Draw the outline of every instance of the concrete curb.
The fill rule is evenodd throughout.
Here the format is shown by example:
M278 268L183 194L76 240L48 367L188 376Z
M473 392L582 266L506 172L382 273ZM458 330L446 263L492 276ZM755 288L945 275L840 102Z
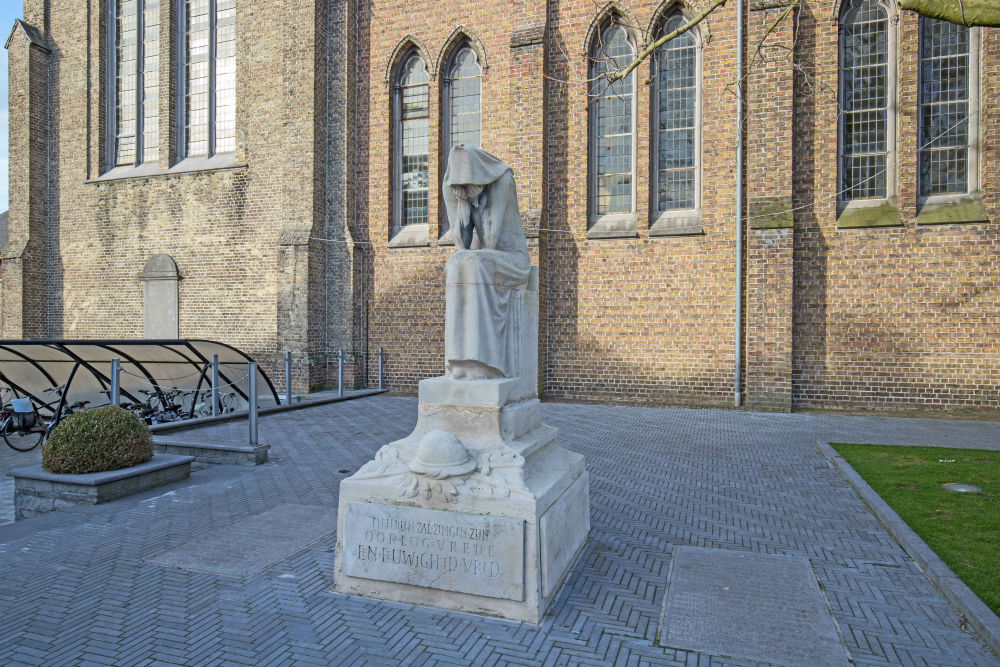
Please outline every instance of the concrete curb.
M263 463L268 459L269 445L262 444L257 446L224 444L214 444L199 442L190 442L168 439L156 435L153 439L155 451L165 454L192 456L197 462L214 464L256 466Z
M149 430L155 434L179 431L202 426L247 418L249 412L245 410L221 415L167 423L151 425ZM339 396L314 400L306 400L288 405L283 405L258 409L258 415L263 416L291 411L343 401L371 396L387 392L385 388L360 391L351 395Z
M1000 618L975 595L954 573L871 487L829 443L821 441L816 444L822 453L851 485L878 519L929 579L941 592L955 610L960 613L968 627L994 652L1000 653Z

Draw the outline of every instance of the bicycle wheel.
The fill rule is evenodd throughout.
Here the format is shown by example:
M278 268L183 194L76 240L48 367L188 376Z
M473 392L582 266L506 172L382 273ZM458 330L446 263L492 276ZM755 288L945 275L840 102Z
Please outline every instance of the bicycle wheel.
M32 429L26 430L21 430L14 427L9 418L0 429L4 440L9 447L15 451L24 452L30 451L39 445L43 438L45 429L40 423Z

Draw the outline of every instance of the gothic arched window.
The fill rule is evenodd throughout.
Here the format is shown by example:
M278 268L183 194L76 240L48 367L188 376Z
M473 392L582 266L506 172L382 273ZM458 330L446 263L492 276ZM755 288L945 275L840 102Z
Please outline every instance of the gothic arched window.
M888 10L877 0L848 0L841 17L840 50L840 104L842 112L840 139L840 201L847 202L858 200L880 200L890 197L893 184L893 162L895 127L895 74L892 60L893 48Z
M181 34L181 61L179 71L182 93L182 117L180 126L182 157L206 157L235 151L236 33L236 0L185 0L179 4L180 14L178 21Z
M444 99L443 140L444 154L446 157L452 146L461 143L481 148L481 82L482 70L476 52L466 43L454 51L447 67L443 91Z
M481 148L481 89L482 67L476 52L468 42L464 40L452 52L445 67L442 94L441 151L442 158L441 177L443 178L451 148L459 143ZM443 236L449 228L445 206L441 205L441 216L440 231Z
M919 194L922 198L970 193L978 188L975 148L977 114L970 114L972 104L978 97L978 54L973 47L974 32L968 27L932 18L920 17L920 76L918 145L919 153Z
M111 88L111 131L110 166L134 165L159 160L159 59L160 41L159 28L160 0L110 0L108 6L112 27L110 57L114 79Z
M590 81L590 143L589 188L591 224L604 216L634 213L634 165L635 123L634 117L635 73L614 82L609 81L608 74L625 67L634 57L635 51L632 40L624 27L610 22L596 36L591 48Z
M656 52L654 62L652 109L654 152L653 158L654 164L652 189L654 214L683 210L693 210L699 207L700 120L699 115L699 50L695 35L688 31L663 44ZM673 13L661 25L660 36L672 33L687 22L680 13Z
M429 77L425 62L417 53L412 53L401 61L394 80L394 103L393 124L394 150L393 159L394 181L394 220L397 231L407 225L428 223L429 105Z

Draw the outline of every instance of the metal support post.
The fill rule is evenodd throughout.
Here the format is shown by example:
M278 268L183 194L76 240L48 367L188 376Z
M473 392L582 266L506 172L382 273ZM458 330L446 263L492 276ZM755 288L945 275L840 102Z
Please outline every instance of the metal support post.
M286 399L285 401L286 405L290 405L292 401L292 355L290 351L286 351L285 356L285 389Z
M381 390L383 389L383 349L381 346L378 350L378 389Z
M256 380L257 370L256 362L252 361L248 363L248 403L249 442L250 446L257 446L258 442L257 384Z
M111 361L110 387L109 398L110 405L118 406L120 402L120 358L112 358Z
M342 349L338 349L338 396L342 398L344 394L343 379L343 364L344 358Z
M219 406L219 358L217 354L213 354L211 358L211 394L210 398L211 408L211 415L215 416L220 413Z

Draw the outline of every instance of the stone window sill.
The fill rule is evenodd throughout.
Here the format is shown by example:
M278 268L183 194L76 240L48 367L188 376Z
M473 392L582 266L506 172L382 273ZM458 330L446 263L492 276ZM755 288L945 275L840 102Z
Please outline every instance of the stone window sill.
M450 227L445 231L441 232L441 230L445 228L446 222L442 222L439 226L439 230L440 235L437 242L438 246L454 246L455 244L453 236Z
M837 229L875 228L882 227L902 227L902 221L898 203L892 200L861 200L849 202L840 212L837 219Z
M605 215L593 221L587 231L586 238L591 239L636 238L638 234L635 213L624 214Z
M388 244L390 248L425 247L430 246L429 235L429 223L417 224L406 225L394 235Z
M649 231L649 237L700 235L704 234L700 210L687 210L685 211L673 211L662 214L651 223Z
M927 198L921 206L916 218L916 224L921 225L988 223L989 218L984 207L979 193L961 195L944 195Z
M86 180L85 183L99 183L111 181L148 178L198 172L246 169L247 163L237 161L233 153L225 153L207 157L197 157L185 158L168 169L161 169L157 163L148 163L115 167L98 177Z

